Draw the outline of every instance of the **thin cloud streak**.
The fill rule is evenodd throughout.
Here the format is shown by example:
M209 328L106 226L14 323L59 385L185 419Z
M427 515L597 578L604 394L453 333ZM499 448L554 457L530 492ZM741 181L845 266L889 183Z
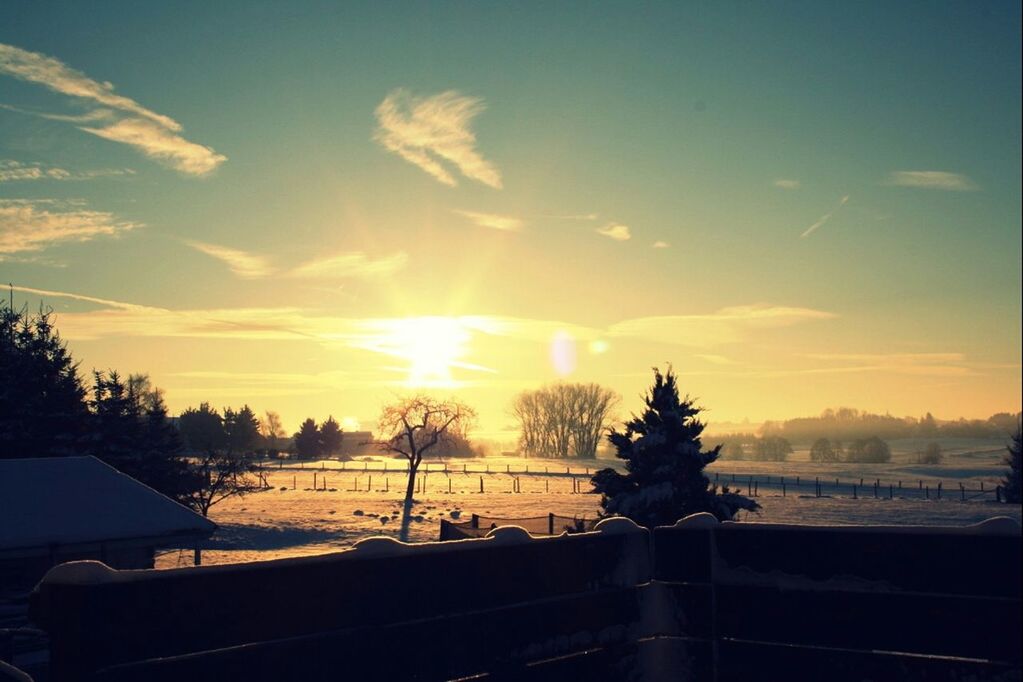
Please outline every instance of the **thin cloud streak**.
M773 184L776 188L788 190L795 190L801 188L801 183L799 180L791 179L776 179Z
M408 255L404 252L399 252L386 256L374 258L360 251L355 251L309 261L287 272L287 277L311 279L371 278L391 275L403 269L407 265Z
M975 191L980 188L967 176L960 174L941 171L895 171L890 174L886 183L893 186L948 191Z
M38 53L27 51L11 45L0 43L0 73L25 81L40 84L55 92L66 95L91 100L102 105L137 115L150 120L164 128L174 131L182 131L182 126L171 118L149 110L130 98L114 93L114 86L108 82L97 82L84 74L67 66L57 59Z
M273 276L301 279L319 279L323 280L357 278L372 278L391 275L404 268L408 260L408 254L399 251L389 255L375 258L360 251L346 252L311 260L289 269L276 266L265 256L224 246L186 239L184 244L226 264L234 274L244 279L261 279Z
M801 234L801 238L805 238L809 236L818 229L827 223L838 209L846 204L851 196L845 194L839 201L835 209L825 214Z
M484 110L485 106L481 98L465 96L454 90L427 97L416 97L406 90L401 88L391 91L375 110L378 126L373 138L386 149L400 156L448 186L457 186L457 180L441 160L450 163L465 177L497 189L502 187L501 175L497 168L483 157L476 147L476 137L471 126L474 118Z
M116 236L140 226L142 224L117 219L114 215L108 212L88 210L58 202L42 201L0 200L0 254L9 254L40 251L59 243L88 241L101 236Z
M126 118L101 128L80 126L79 129L102 138L136 147L146 156L166 163L180 172L200 176L209 174L228 158L206 146L191 142L172 132L147 120L136 118Z
M0 182L47 180L58 180L67 181L88 180L97 178L129 175L133 175L134 171L130 169L103 169L75 172L57 167L47 167L37 163L23 163L9 159L0 161Z
M232 273L243 279L258 279L268 277L275 273L276 269L271 266L264 257L239 250L212 244L196 241L185 241L187 245L200 252L226 264Z
M68 116L59 114L30 112L7 105L7 109L55 120L73 123L83 131L105 139L133 146L146 156L167 164L181 172L197 176L207 175L227 159L207 146L188 141L179 134L183 129L180 123L169 117L152 111L130 98L115 93L113 85L107 82L99 82L49 56L0 43L0 74L41 85L57 93L89 101L103 106L83 115Z
M453 212L466 218L479 226L504 231L521 231L525 224L523 220L512 216L484 213L458 209L454 209Z

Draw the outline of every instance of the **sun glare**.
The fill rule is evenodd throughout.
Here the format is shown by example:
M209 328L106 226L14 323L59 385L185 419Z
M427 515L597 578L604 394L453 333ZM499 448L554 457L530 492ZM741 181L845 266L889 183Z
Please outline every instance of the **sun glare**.
M459 385L452 373L452 367L471 367L462 361L468 351L468 345L472 337L470 332L458 318L431 316L387 320L382 336L373 344L375 350L403 359L408 363L405 385L411 387L455 388Z

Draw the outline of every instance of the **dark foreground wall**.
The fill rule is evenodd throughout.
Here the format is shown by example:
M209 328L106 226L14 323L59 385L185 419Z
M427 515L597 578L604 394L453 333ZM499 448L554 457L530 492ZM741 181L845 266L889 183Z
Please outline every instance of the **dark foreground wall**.
M98 564L73 564L53 570L36 590L31 615L51 635L53 680L225 680L452 679L476 675L499 679L746 680L964 679L1020 679L1020 540L1018 528L886 530L782 527L753 524L719 524L700 517L650 533L618 518L605 522L593 533L532 540L520 529L499 529L494 538L407 547L387 538L364 541L352 550L321 557L161 571L111 571Z

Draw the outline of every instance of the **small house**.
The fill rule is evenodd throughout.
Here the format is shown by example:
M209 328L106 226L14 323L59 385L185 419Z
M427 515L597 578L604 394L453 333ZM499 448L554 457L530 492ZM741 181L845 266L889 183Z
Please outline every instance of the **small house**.
M153 568L156 549L162 547L193 547L217 530L214 523L94 457L92 456L0 460L0 584L32 586L51 566L71 560L96 559L116 569Z

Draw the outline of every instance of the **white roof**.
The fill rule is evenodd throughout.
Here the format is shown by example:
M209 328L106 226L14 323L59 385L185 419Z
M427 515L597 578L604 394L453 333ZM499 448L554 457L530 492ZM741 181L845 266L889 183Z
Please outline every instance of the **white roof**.
M209 536L217 525L92 456L0 460L0 551L74 544L175 536Z

